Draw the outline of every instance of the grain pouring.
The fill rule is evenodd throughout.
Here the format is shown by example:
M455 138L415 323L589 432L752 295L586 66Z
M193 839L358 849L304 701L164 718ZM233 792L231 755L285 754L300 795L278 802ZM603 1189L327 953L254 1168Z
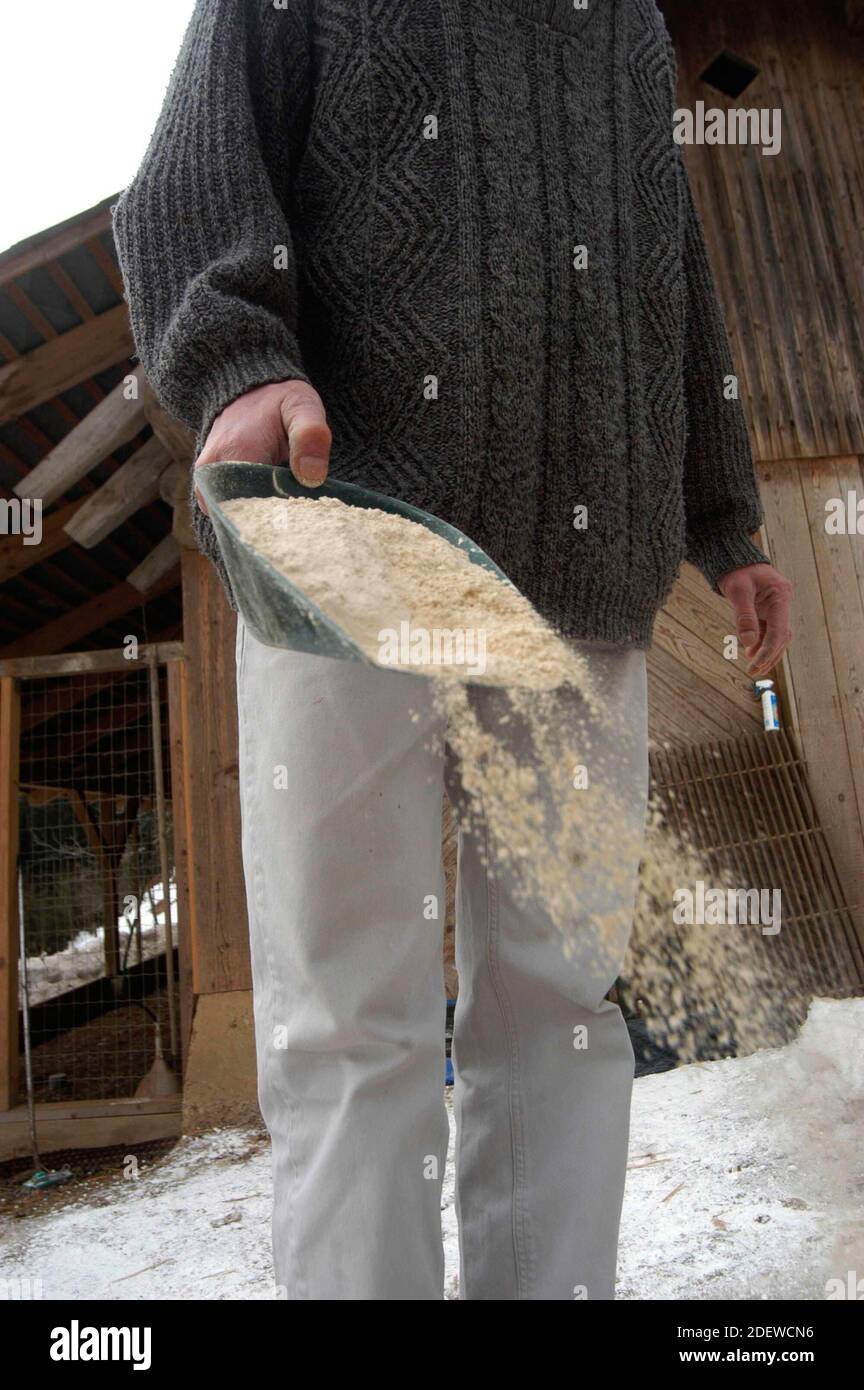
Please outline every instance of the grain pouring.
M245 540L334 622L378 665L428 677L468 797L459 814L464 829L484 822L490 854L511 872L521 898L559 931L564 955L579 955L589 934L595 961L606 952L613 962L634 919L629 963L638 973L641 989L655 1001L654 1029L683 1056L699 1054L708 1015L715 1041L749 1049L776 1040L779 981L769 978L767 957L741 928L671 927L671 904L676 890L707 873L693 849L672 837L658 806L650 806L634 917L593 915L579 899L579 864L588 845L609 884L629 882L630 867L643 844L644 827L632 825L612 775L593 760L590 741L573 718L559 719L561 687L575 689L595 718L605 713L581 655L546 623L526 598L444 538L402 515L348 505L335 498L252 497L223 502L223 510ZM522 758L478 715L472 685L499 687L498 724L521 719L529 732L530 755ZM590 770L584 785L574 785L574 766ZM554 820L544 807L555 805Z

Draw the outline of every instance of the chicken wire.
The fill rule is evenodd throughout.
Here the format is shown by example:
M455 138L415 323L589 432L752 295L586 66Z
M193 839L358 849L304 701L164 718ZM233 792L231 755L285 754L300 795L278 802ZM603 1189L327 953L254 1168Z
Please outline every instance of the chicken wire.
M158 698L164 784L164 821L169 858L168 913L163 892L150 670L139 666L132 670L29 678L22 681L19 793L19 872L23 910L35 1101L118 1099L133 1096L155 1059L157 1028L166 1060L179 1073L180 1059L171 1052L166 933L169 920L172 943L178 936L171 814L167 695L164 667L159 669ZM19 964L19 1018L24 1002L23 971Z

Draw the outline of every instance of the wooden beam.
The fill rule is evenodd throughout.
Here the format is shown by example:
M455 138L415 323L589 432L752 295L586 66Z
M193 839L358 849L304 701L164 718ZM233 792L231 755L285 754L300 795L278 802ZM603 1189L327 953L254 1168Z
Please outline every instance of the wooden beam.
M96 819L81 794L75 799L70 799L75 813L99 859L102 891L103 939L106 977L111 978L118 974L120 961L118 919L120 915L117 870L119 862L138 812L138 799L134 798L122 808L126 813L117 818L117 801L112 802L110 819L107 815L107 803L102 802L100 819Z
M66 220L55 227L38 233L16 244L0 255L0 288L17 278L46 265L60 256L79 247L90 238L112 229L111 206L120 197L118 192L86 212Z
M190 504L192 467L187 462L175 460L160 477L160 492L163 498L173 509L172 530L179 546L186 549L197 549L197 543L191 523L191 508Z
M47 341L58 336L57 330L23 289L15 283L11 283L6 288L6 293L11 303L15 305L22 317L31 327L35 329L37 334Z
M180 1003L182 1070L186 1074L194 1011L194 981L196 970L194 955L198 934L197 916L192 869L195 851L188 791L192 775L189 759L188 671L185 662L173 662L166 667L172 799L172 812L178 927L178 979Z
M124 282L114 252L108 250L97 235L90 235L85 242L86 249L96 262L106 279L121 300L124 296Z
M192 506L190 501L184 499L176 502L173 508L173 514L172 531L182 549L196 551L198 546L192 523Z
M10 535L0 536L0 583L4 583L35 565L40 564L53 555L68 547L73 542L64 529L85 499L80 499L67 504L43 520L40 544L24 544L22 535Z
M185 461L179 461L175 458L169 465L160 477L160 496L172 507L183 501L188 500L190 492L190 481L191 467Z
M150 644L139 644L136 657L129 656L125 648L46 655L24 656L0 661L0 676L15 676L25 679L48 676L60 676L101 672L126 671L147 666L153 652L158 663L183 660L185 655L183 642L173 640Z
M181 548L173 534L169 532L163 539L127 577L127 582L144 594L166 573L180 563Z
M88 498L65 528L71 538L86 549L92 549L139 509L159 497L159 477L171 460L160 440L152 435L111 477L107 482Z
M79 789L75 788L62 788L59 793L65 796L68 801L79 824L82 828L90 846L97 855L101 856L103 852L103 845L98 826L91 815Z
M134 348L126 303L121 304L62 334L36 349L0 366L0 424L8 422L66 390L132 356Z
M44 625L33 632L16 640L0 650L0 661L15 657L54 653L70 646L84 637L176 587L180 581L179 570L169 572L148 594L142 594L125 581Z
M0 1103L0 1110L9 1110L17 1101L19 1059L18 1052L18 850L18 800L20 729L20 695L16 680L5 676L0 681L0 962Z
M56 260L49 263L46 267L46 273L62 293L82 322L88 321L96 316L96 312L60 263Z
M22 781L18 784L20 792L30 805L41 807L54 801L66 798L68 789L35 784L28 784Z
M147 424L141 397L143 370L140 366L133 370L78 423L69 432L35 467L15 484L14 491L20 497L39 497L47 507L75 485L116 449L134 438Z
M194 896L198 929L193 958L196 995L249 988L251 979L244 877L242 868L238 774L238 733L234 663L236 621L211 562L199 552L183 551L182 563L188 696L187 759L192 774L187 787L188 820L194 835L191 891Z
M88 577L88 586L92 592L94 582L106 584L117 576L99 560L95 554L82 551L80 557ZM32 416L25 416L16 422L16 428L38 445L43 453L50 451L51 443L35 425ZM11 467L19 481L27 470L21 459L0 438L0 460ZM43 572L30 581L48 595L43 585L52 578L66 582L68 577L49 558ZM51 402L51 409L62 418L68 419L70 428L79 422L79 418L65 403L61 396ZM128 554L128 546L121 545L118 540L109 538L105 549L119 559L125 559ZM123 540L139 539L144 533L137 519L130 523ZM92 396L91 386L97 391L96 401L105 397L93 380L84 384L84 390ZM95 490L95 484L89 477L82 480L81 487L82 493L89 493ZM116 467L119 461L111 455L108 461ZM0 487L0 496L7 497L7 490ZM10 498L14 495L8 492Z
M145 377L142 393L142 402L146 417L154 432L161 440L174 459L181 463L191 464L194 456L195 436L194 432L165 409L158 400Z
M137 1145L159 1139L178 1137L181 1132L181 1097L119 1101L88 1101L39 1104L35 1106L41 1153L45 1154L71 1148L92 1149L122 1145L124 1152L135 1151ZM11 1158L28 1157L31 1151L27 1107L20 1106L6 1114L0 1114L0 1162Z

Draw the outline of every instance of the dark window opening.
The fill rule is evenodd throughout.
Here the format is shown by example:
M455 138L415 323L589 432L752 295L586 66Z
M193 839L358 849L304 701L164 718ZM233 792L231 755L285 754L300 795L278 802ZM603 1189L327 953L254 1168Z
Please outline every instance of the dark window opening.
M736 98L746 89L759 73L759 69L746 61L724 50L712 61L700 75L701 80L727 96Z

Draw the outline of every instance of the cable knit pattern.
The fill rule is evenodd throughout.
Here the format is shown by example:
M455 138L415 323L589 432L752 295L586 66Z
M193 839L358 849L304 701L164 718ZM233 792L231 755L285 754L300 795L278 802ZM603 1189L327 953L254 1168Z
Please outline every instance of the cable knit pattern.
M662 573L669 560L670 536L679 537L683 549L684 520L682 491L675 476L664 464L664 459L683 456L685 423L682 373L668 371L669 360L681 360L684 323L680 198L675 144L656 140L656 131L672 121L675 97L671 50L653 0L630 0L627 26L622 26L621 44L629 72L627 119L629 123L630 180L632 189L631 256L641 272L632 279L636 305L631 364L631 386L639 405L634 413L643 424L633 456L633 467L640 472L640 485L630 496L647 510L646 522L653 566ZM629 535L635 535L635 519L631 513Z
M556 469L559 514L582 502L591 502L588 528L575 532L571 542L584 565L626 564L628 528L627 515L628 480L627 435L617 423L626 416L620 307L616 277L618 235L615 202L615 169L613 56L610 26L594 25L579 42L559 45L563 78L564 140L572 244L588 248L588 266L583 272L568 270L571 303L569 344L563 349L569 357L571 405L566 435L564 468ZM581 495L589 479L591 495Z
M731 568L765 559L748 538L762 520L743 414L723 386L733 367L699 220L671 125L676 80L672 47L654 0L592 0L580 11L565 0L330 0L198 0L141 168L114 208L114 229L138 355L164 405L196 431L199 452L218 412L257 384L300 377L322 395L334 436L330 472L431 510L471 534L564 634L644 647L685 554L713 583ZM196 508L196 535L228 584L209 522ZM588 528L573 527L575 508L587 507ZM586 247L587 266L574 267L575 247Z
M542 495L536 461L543 457L546 305L536 289L543 283L547 251L545 219L542 212L541 162L533 113L528 67L535 62L536 33L522 43L514 22L478 4L471 13L477 120L481 136L481 192L485 214L485 255L481 266L487 313L488 426L485 443L487 464L476 480L482 509L467 521L483 545L492 544L511 557L511 578L522 587L529 583L535 557L524 551L524 532L535 533L542 522Z

